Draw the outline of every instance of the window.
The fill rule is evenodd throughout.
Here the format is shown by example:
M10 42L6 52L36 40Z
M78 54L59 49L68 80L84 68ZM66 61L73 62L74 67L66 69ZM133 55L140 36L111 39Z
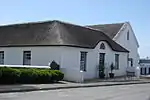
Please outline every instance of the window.
M0 51L0 64L4 64L4 51Z
M131 68L133 65L133 59L131 57Z
M31 63L31 51L24 51L23 54L23 65L30 65Z
M105 49L105 47L104 43L101 43L100 48L101 49Z
M128 60L130 63L131 68L133 65L133 58L129 58Z
M129 54L127 54L127 67L129 67Z
M87 52L81 52L80 61L80 70L85 71L86 71L86 62Z
M119 54L115 54L115 69L119 69Z
M127 33L127 40L129 40L129 30Z

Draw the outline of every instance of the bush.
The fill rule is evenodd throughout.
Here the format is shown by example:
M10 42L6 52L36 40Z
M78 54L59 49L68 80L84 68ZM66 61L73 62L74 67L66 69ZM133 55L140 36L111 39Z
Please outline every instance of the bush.
M37 72L40 74L38 74L36 82L39 83L47 83L52 82L51 77L53 76L51 75L52 73L51 74L49 70L41 70ZM59 80L58 79L58 81L59 81Z
M20 77L18 81L20 83L36 83L37 73L38 75L37 71L36 73L34 69L20 69L20 73L21 71Z
M64 75L64 74L57 70L51 70L52 78L51 76L52 81L58 81L63 79Z
M64 74L57 70L42 69L30 68L12 68L4 67L0 67L0 84L13 84L17 83L26 84L44 83L48 83L55 82L62 80L64 76Z
M0 83L5 84L12 84L17 83L18 78L19 80L20 75L20 71L17 69L10 68L2 67L4 68L0 68L0 74L1 72L0 77Z

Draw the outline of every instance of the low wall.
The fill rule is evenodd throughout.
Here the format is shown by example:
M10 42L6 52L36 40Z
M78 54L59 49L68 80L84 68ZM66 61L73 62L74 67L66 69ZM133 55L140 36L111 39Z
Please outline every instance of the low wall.
M34 66L30 65L32 66L28 65L0 65L0 67L18 67L22 68L20 67L25 68L23 67L32 68L51 68L48 66Z

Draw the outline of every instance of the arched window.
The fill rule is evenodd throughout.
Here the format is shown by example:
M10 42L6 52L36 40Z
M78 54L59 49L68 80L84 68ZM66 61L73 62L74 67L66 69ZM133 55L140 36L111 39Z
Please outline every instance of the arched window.
M105 49L105 47L104 43L101 43L100 48L101 49Z

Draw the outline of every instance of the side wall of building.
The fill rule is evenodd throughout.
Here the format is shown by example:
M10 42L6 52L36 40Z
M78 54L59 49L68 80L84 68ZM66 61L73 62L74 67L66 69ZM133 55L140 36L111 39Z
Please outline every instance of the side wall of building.
M120 29L120 33L114 37L114 39L113 40L117 42L119 44L125 48L130 51L129 56L129 58L133 58L133 67L139 66L138 65L139 58L138 49L138 44L134 33L132 29L130 24L129 23L125 23L121 30ZM129 40L127 39L127 35L129 31ZM129 67L131 67L130 61L129 63Z
M103 41L102 41L93 49L78 48L72 47L30 47L10 47L0 48L0 51L4 51L4 64L7 65L22 65L23 63L23 51L31 51L31 65L37 66L36 65L42 66L46 66L51 62L54 60L55 61L60 65L62 73L63 71L65 75L65 80L80 82L84 76L84 79L98 78L98 72L99 58L99 54L101 53L105 53L105 73L107 77L109 70L110 72L110 65L111 63L115 63L115 54L119 54L119 69L114 71L115 75L115 76L119 76L124 75L126 70L127 64L127 53L113 51L107 43ZM83 52L87 52L86 71L82 73L80 71L80 59L82 50ZM100 49L100 44L103 43L104 43L105 47L105 49Z

